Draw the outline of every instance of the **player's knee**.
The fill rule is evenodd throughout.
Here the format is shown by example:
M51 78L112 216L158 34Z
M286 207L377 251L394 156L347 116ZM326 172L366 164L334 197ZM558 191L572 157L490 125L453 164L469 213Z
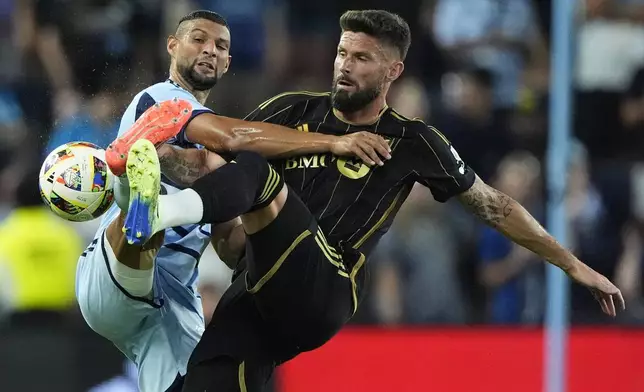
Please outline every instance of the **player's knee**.
M279 194L282 189L284 182L282 178L272 166L267 162L265 158L258 154L253 152L244 151L238 154L234 162L244 168L246 172L251 172L257 176L257 182L259 185L256 193L253 197L251 212L261 209L269 205Z

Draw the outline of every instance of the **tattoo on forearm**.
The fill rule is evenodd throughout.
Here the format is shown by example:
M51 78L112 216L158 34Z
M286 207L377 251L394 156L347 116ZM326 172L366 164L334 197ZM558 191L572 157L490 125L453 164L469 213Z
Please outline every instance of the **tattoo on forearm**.
M163 172L168 178L183 185L189 185L202 176L203 167L200 163L188 160L181 157L175 153L171 154L167 154L159 157L161 168Z
M513 209L513 201L510 197L495 189L486 186L482 187L475 184L471 189L461 195L460 199L463 204L476 215L486 222L495 227L499 225L503 219L509 217Z

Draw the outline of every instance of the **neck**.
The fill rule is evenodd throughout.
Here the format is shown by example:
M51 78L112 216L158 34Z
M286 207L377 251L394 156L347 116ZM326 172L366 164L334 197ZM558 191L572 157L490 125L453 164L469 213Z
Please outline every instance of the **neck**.
M203 106L209 96L210 90L204 90L200 91L196 90L188 83L186 81L175 69L170 69L170 80L176 83L184 89L191 93Z
M377 121L384 110L387 106L386 101L386 94L382 94L364 108L354 112L344 112L334 109L334 114L341 120L350 124L365 125L370 125Z

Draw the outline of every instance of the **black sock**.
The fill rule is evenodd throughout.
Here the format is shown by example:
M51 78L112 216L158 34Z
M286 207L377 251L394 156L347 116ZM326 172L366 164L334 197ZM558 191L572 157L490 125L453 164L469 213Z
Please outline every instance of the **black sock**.
M197 180L191 187L202 199L204 208L202 223L222 223L248 212L263 208L271 203L279 193L283 184L283 180L266 160L258 154L250 152L240 152L234 161Z

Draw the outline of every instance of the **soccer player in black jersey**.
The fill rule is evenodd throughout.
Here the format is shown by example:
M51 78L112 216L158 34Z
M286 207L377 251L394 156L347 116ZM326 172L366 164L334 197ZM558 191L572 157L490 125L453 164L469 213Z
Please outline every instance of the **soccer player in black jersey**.
M315 349L331 339L354 314L364 293L366 259L388 227L416 181L428 187L436 200L443 202L454 196L470 211L517 243L529 249L563 270L574 280L590 289L604 312L612 316L625 304L620 292L608 279L594 271L557 243L524 208L511 198L486 184L461 159L456 150L438 130L420 121L406 118L386 105L386 96L391 84L401 75L410 41L409 27L403 18L385 11L347 11L340 19L342 34L338 45L331 93L285 93L268 100L251 113L246 119L284 125L298 130L293 132L345 135L365 129L387 139L391 149L390 158L383 165L339 157L326 153L266 161L259 153L238 152L232 162L197 180L189 188L171 196L159 196L160 212L175 210L173 224L226 222L240 215L247 236L245 254L232 284L221 300L199 344L193 353L183 388L186 392L220 391L225 392L260 391L275 367L304 351ZM213 151L223 153L218 134L205 129L185 135L190 141L201 144ZM251 128L244 131L249 140L262 140L262 131ZM176 217L182 214L187 217L185 223Z

